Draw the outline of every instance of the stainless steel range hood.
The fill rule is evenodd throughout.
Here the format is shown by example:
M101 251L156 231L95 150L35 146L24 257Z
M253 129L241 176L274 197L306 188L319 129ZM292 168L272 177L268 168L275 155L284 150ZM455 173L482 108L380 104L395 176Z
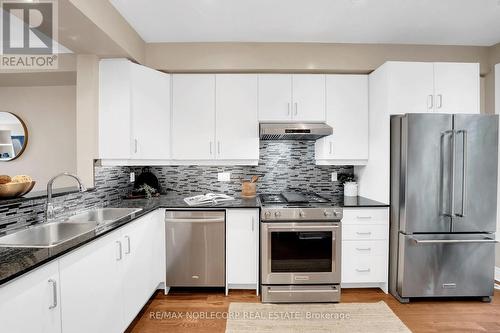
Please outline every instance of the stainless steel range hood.
M324 123L260 123L260 140L315 140L332 134L333 130L332 127Z

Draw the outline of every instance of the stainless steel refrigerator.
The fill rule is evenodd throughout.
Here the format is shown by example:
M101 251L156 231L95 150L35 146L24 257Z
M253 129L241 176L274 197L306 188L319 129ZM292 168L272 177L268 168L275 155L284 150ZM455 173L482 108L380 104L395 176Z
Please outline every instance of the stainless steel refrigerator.
M494 288L495 234L496 228L498 141L498 115L436 114L406 114L391 117L391 210L389 290L399 301L406 302L415 297L481 297L485 301L491 300Z

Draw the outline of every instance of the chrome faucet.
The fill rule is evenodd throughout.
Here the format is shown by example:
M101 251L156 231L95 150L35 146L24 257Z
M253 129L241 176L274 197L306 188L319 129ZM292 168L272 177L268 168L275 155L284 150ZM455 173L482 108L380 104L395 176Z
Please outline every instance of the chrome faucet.
M75 175L65 172L63 173L59 174L50 179L47 184L47 193L46 216L46 221L48 221L55 218L56 214L56 210L55 210L52 202L53 188L53 184L56 179L63 176L67 176L75 179L78 183L79 190L80 192L84 192L88 189L84 186L80 178Z

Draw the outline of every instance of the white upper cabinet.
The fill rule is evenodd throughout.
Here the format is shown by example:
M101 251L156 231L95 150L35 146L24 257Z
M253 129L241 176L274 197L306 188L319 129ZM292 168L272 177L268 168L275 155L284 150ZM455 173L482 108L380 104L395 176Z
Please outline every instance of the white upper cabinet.
M480 113L480 73L479 64L475 63L434 63L434 76L435 98L434 108L435 112L444 113Z
M204 160L216 158L215 130L215 74L175 74L173 77L173 92L172 97L173 115L172 140L173 158L181 160Z
M479 63L442 63L408 62L388 62L376 71L387 73L379 83L384 84L383 80L387 80L387 101L390 114L419 113L431 112L444 113L480 113L480 80Z
M315 154L316 164L343 165L362 165L367 163L368 159L368 75L326 75L326 82L327 124L333 127L333 134L327 137L317 140Z
M215 160L250 161L255 164L259 155L259 140L257 111L258 95L258 84L257 75L245 74L175 74L173 78L173 140L173 159L197 161L206 160L211 162Z
M324 122L326 119L326 103L325 80L325 75L321 74L294 74L292 77L292 93L293 105L292 120L300 122Z
M388 91L390 95L388 104L392 114L415 113L423 113L432 111L434 95L434 83L433 64L421 62L391 62L383 65L382 69L387 66L389 72L387 76Z
M170 158L170 120L171 116L170 111L170 76L166 74L140 65L132 64L132 87L131 91L132 115L133 158L142 159L166 159Z
M259 144L258 107L258 80L257 75L247 74L216 74L216 147L218 159L239 160L258 160L259 156Z
M290 121L292 116L292 74L260 74L258 77L258 92L259 122L271 122Z
M106 59L100 61L99 70L99 158L104 159L130 159L132 152L131 117L131 100L130 96L131 86L130 61L123 59Z
M325 95L325 74L259 74L259 122L324 122L326 118Z
M133 63L126 59L105 59L99 63L99 158L104 159L170 159L170 75Z

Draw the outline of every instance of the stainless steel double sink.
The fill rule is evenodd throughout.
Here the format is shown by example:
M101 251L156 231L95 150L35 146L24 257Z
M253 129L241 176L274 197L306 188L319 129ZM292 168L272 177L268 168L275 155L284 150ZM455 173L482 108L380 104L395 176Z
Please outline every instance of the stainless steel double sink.
M17 231L0 238L0 247L38 248L49 248L57 246L81 236L95 232L98 228L102 228L127 216L131 215L140 211L140 208L98 208L74 215L63 221L59 222L52 222L40 224Z

